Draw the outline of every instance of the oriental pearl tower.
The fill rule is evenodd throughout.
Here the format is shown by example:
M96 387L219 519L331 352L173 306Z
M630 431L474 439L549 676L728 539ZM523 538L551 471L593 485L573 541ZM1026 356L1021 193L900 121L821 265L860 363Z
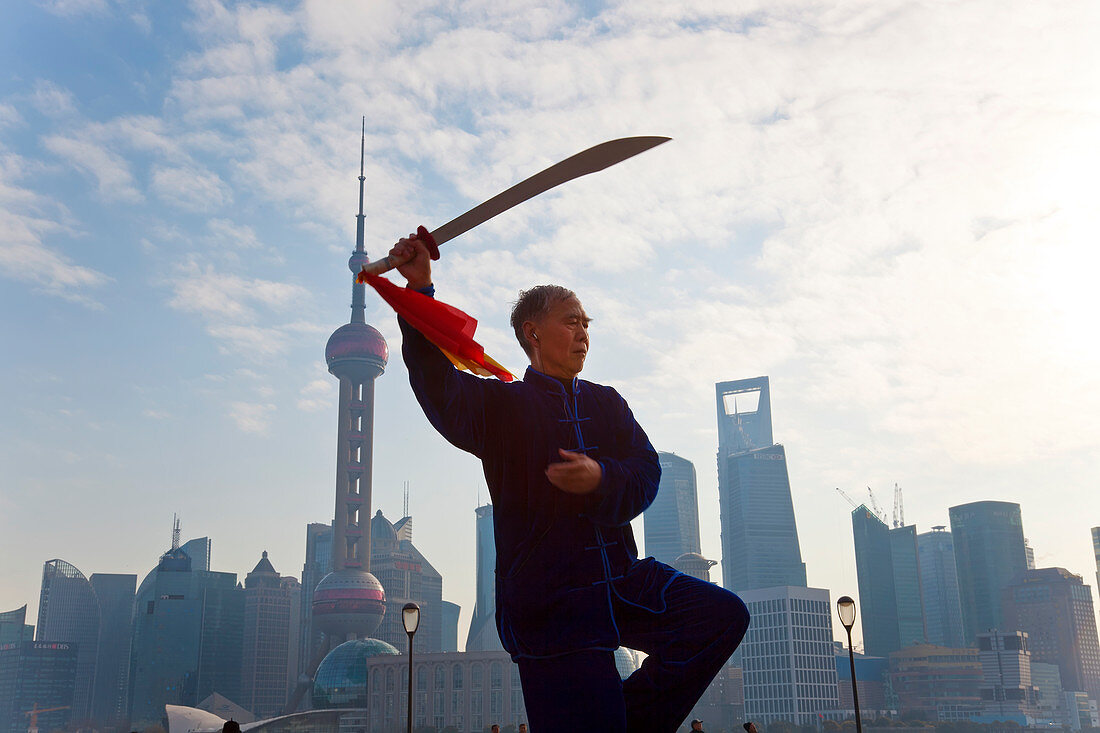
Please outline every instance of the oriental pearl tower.
M321 580L314 593L311 612L315 623L329 641L328 646L353 638L366 638L378 628L385 612L384 589L370 572L372 459L375 379L383 373L388 359L388 347L382 335L365 321L365 285L355 282L355 276L369 260L364 248L364 195L365 119L359 181L359 210L357 215L356 247L347 264L353 274L351 320L332 334L327 342L325 354L328 371L339 379L339 401L335 505L332 542L333 570Z
M379 626L385 613L385 594L382 584L370 573L372 460L374 399L374 380L384 372L388 357L387 343L379 332L365 322L365 286L355 282L355 276L369 259L364 248L364 192L365 118L359 181L359 211L357 216L356 247L347 265L353 274L351 319L330 336L324 352L328 369L339 381L339 401L335 496L332 543L332 571L322 578L314 591L311 609L314 628L322 632L325 637L319 655L311 661L307 675L301 680L285 712L294 711L303 694L325 668L339 663L336 657L347 656L346 651L331 655L332 650L347 643L368 638ZM399 653L387 644L371 640L374 646L382 645L384 653Z

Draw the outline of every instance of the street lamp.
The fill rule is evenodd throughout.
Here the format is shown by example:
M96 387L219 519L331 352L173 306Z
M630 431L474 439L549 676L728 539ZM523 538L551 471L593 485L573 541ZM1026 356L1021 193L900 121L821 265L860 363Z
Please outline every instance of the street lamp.
M851 637L851 631L855 621L856 613L855 601L850 596L842 596L837 601L837 609L840 620L847 633L854 708L855 708L856 733L862 733L861 719L859 707L857 686Z
M413 637L417 630L420 619L420 607L415 602L409 602L402 608L402 621L409 640L408 700L407 719L407 727L408 733L412 733L413 725Z

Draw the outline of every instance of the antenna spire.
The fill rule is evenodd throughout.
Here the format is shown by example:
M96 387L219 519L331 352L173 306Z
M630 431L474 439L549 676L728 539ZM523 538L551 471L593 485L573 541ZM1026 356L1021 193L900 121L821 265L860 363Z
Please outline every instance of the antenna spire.
M410 516L409 511L409 482L405 480L404 485L404 516L406 517Z
M180 522L178 517L174 512L173 519L173 524L171 548L172 552L178 550L180 545Z
M369 261L365 252L364 240L365 216L364 212L365 156L365 115L362 120L360 174L358 178L359 182L359 203L356 227L356 243L354 252L349 262L349 268L353 274L353 294L351 323L365 323L365 285L355 281L361 267Z

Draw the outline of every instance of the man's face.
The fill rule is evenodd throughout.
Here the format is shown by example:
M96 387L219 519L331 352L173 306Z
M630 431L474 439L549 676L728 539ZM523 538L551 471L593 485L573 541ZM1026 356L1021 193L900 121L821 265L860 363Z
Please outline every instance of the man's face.
M527 733L527 726L524 722L519 725L519 733Z
M691 729L694 731L702 731L702 724L698 722L694 722L693 724L692 722Z
M491 726L491 733L500 733L500 730L499 725L495 724Z
M589 345L588 325L590 321L581 304L575 297L556 302L547 314L532 324L532 343L534 351L532 362L536 369L550 376L571 379L579 374L583 368Z

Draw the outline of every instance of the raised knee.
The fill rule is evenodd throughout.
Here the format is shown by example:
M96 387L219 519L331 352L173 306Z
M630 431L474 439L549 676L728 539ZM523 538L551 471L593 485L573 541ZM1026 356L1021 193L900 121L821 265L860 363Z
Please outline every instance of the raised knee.
M739 642L746 632L750 622L750 614L747 607L741 599L733 593L729 593L726 603L722 611L723 617L727 619L729 623L729 629L728 633L732 636Z

